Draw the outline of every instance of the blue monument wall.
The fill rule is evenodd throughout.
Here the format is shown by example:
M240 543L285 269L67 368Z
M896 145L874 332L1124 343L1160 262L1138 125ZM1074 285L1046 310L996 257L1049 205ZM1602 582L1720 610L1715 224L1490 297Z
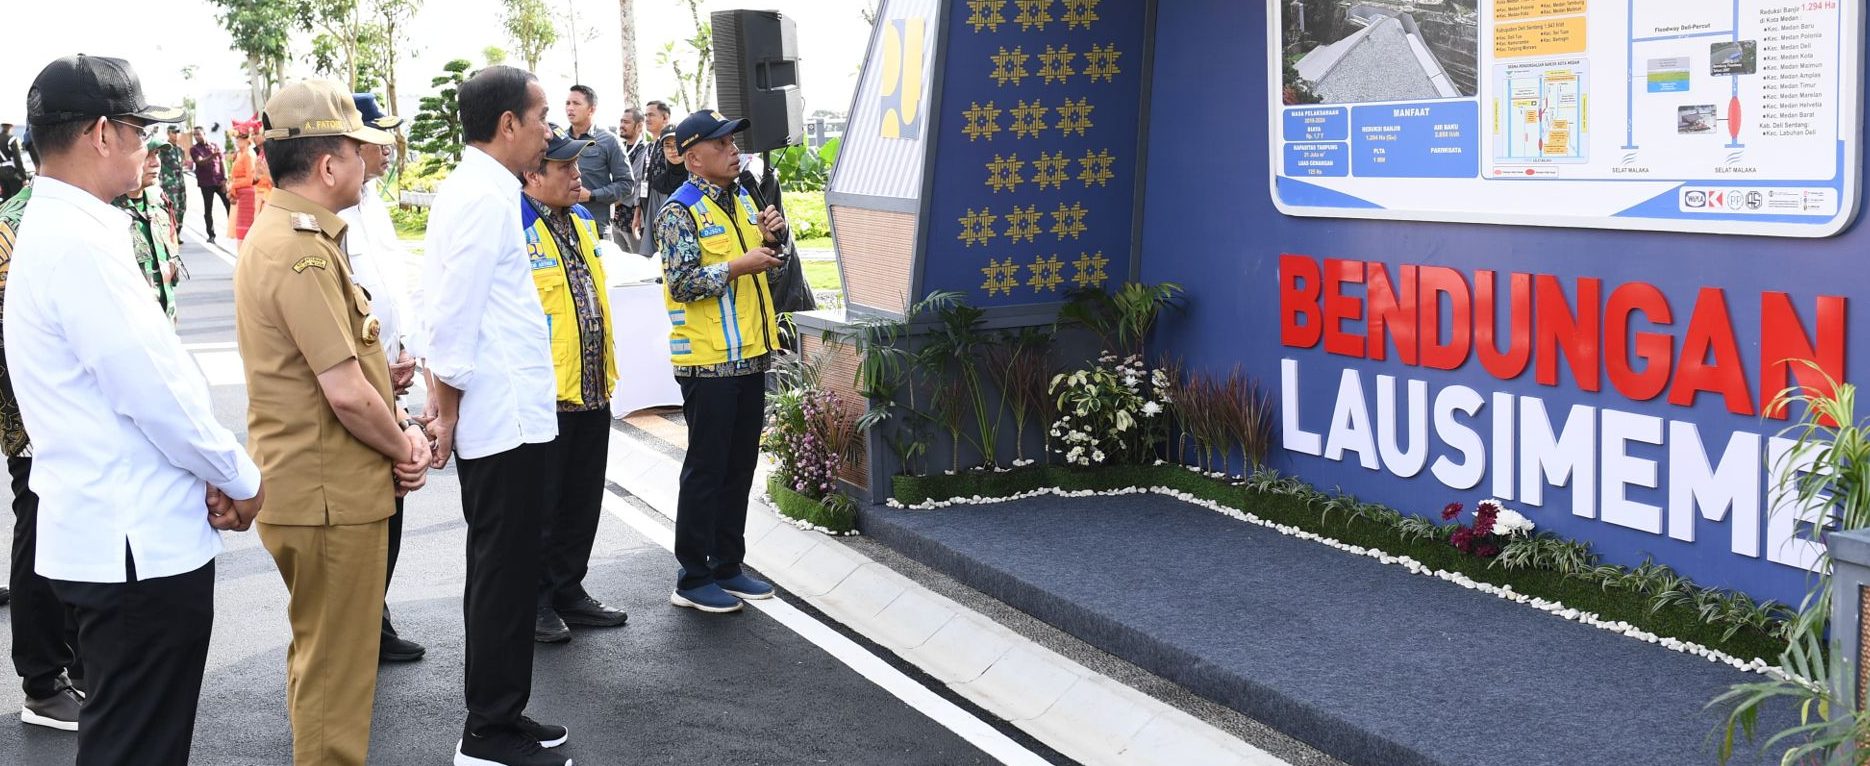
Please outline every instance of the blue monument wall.
M951 290L963 293L971 305L991 308L1056 303L1072 289L1122 282L1129 275L1139 154L1140 99L1148 57L1145 44L1147 4L1144 0L978 0L948 3L939 60L941 75L934 102L935 147L925 225L921 291Z
M1145 282L1175 281L1189 289L1189 309L1162 322L1158 344L1196 368L1220 372L1238 363L1261 380L1280 406L1272 467L1419 515L1495 495L1560 537L1587 541L1608 561L1632 566L1651 556L1704 585L1734 588L1796 604L1813 582L1810 516L1777 499L1770 462L1787 451L1778 434L1794 421L1761 416L1779 380L1816 382L1816 376L1786 378L1784 357L1809 357L1851 381L1870 331L1864 311L1848 311L1848 300L1861 291L1870 235L1861 224L1821 239L1293 217L1276 210L1270 191L1267 6L1238 0L1175 0L1157 10L1141 235L1141 276ZM979 77L980 62L950 61L950 78ZM956 206L938 196L936 227L952 226ZM945 124L960 108L951 98L943 106ZM954 142L943 124L943 159ZM1846 127L1861 142L1861 120Z

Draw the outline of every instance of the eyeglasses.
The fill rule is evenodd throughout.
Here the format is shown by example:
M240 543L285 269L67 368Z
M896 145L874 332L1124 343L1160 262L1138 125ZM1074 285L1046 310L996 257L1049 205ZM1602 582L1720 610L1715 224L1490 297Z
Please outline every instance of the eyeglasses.
M161 127L161 123L149 123L142 125L138 125L114 118L107 117L104 119L122 126L129 127L136 131L145 142L154 138L159 134Z

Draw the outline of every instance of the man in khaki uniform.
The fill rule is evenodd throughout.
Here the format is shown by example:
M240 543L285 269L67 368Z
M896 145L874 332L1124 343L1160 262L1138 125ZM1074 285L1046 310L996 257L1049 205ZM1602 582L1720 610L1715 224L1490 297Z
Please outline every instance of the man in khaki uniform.
M260 537L276 562L290 594L288 611L294 637L288 655L287 695L297 765L363 766L368 749L385 581L388 523L396 496L421 487L429 457L427 435L394 406L379 321L372 315L368 293L355 283L343 243L347 227L335 212L357 204L364 180L363 151L391 142L390 134L365 125L348 92L321 80L288 85L267 102L264 147L277 187L242 244L235 272L236 323L249 393L249 448L262 470L270 501L258 521Z

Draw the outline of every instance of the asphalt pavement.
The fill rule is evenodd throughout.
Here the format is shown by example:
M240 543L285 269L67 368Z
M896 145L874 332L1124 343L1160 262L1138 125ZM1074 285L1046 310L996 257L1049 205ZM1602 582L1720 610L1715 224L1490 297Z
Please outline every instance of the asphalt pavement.
M982 751L757 609L719 616L672 608L667 602L676 566L671 555L607 513L601 524L586 588L598 598L631 614L627 627L577 630L569 644L537 646L531 716L571 728L566 750L582 766L613 764L970 764L995 762ZM428 487L410 498L401 558L388 599L401 634L428 647L424 661L380 669L370 762L397 766L450 764L464 715L461 686L463 649L461 595L465 532L453 467L431 475ZM290 763L290 736L284 701L285 654L289 640L284 585L256 535L226 533L226 552L218 559L215 629L196 729L192 764L251 766ZM192 277L180 288L179 334L211 382L216 416L244 439L245 399L234 342L230 265L192 241L183 249ZM71 764L76 736L17 722L22 693L16 682L0 686L0 765ZM0 645L10 645L10 612L0 608Z

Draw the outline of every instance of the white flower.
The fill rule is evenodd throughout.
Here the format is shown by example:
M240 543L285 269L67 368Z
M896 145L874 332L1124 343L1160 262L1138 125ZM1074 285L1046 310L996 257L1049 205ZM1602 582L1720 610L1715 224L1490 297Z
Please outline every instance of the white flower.
M1530 533L1534 528L1534 523L1522 514L1507 508L1501 507L1495 516L1494 533L1500 535L1508 537L1521 537Z
M1104 462L1105 458L1105 453L1100 449L1094 449L1092 453L1092 461L1098 463Z
M1162 412L1162 406L1154 401L1147 401L1142 408L1142 413L1146 416L1154 417Z

